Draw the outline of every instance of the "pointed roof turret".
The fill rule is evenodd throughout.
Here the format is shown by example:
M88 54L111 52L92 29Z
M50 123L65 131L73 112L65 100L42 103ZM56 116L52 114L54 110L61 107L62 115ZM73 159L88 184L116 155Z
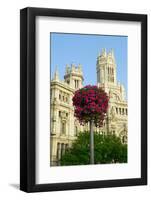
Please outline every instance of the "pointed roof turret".
M106 49L104 48L102 48L101 56L102 56L106 57L107 53L106 55Z
M59 77L58 68L57 65L55 71L54 76L54 80L59 80Z
M114 49L111 49L109 53L108 52L108 57L110 57L114 59Z
M70 67L67 63L66 66L65 74L71 73L70 72Z

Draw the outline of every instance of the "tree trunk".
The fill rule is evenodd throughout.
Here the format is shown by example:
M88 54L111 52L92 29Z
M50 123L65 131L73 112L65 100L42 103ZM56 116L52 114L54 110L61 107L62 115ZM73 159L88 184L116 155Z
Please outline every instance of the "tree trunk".
M93 127L93 121L90 121L90 164L94 164L94 140Z

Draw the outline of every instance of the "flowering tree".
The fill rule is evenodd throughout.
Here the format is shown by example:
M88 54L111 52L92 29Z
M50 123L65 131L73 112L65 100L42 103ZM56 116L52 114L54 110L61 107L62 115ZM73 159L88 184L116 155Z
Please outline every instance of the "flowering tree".
M75 116L79 121L81 125L85 125L84 124L89 122L90 124L90 161L92 165L94 162L94 145L93 126L93 122L96 127L100 127L103 125L103 121L106 115L108 107L108 103L109 99L108 96L103 89L99 88L96 86L94 86L88 85L76 91L74 96L72 100L73 100L73 105L75 108L74 116L75 114Z

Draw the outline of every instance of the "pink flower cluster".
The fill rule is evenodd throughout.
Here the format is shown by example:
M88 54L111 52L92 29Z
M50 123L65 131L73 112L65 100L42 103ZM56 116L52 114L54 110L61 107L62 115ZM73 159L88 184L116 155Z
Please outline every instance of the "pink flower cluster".
M73 106L75 107L75 111L74 113L75 117L79 120L80 124L84 125L86 123L92 120L94 121L95 125L100 127L103 125L103 121L106 115L108 107L108 104L109 98L105 91L102 89L95 86L88 85L76 91L72 100L73 100Z

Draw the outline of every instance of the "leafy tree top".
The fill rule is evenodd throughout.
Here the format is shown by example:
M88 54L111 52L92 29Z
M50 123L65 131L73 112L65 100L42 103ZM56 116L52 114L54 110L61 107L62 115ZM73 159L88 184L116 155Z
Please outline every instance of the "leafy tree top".
M95 164L100 164L119 163L127 163L127 144L123 144L122 145L121 140L118 136L114 135L107 135L109 134L103 135L99 133L95 132L94 133L94 140ZM90 164L90 155L89 157L90 152L89 150L90 132L80 132L77 137L77 138L73 143L71 147L65 153L62 157L60 161L60 164L65 166L68 165L83 165Z
M106 115L108 107L108 104L109 98L107 94L103 89L96 86L88 85L76 91L73 97L73 105L75 108L75 114L74 112L75 117L79 120L80 124L83 125L88 122L92 120L94 121L95 126L99 126L100 128L103 124L103 121Z

